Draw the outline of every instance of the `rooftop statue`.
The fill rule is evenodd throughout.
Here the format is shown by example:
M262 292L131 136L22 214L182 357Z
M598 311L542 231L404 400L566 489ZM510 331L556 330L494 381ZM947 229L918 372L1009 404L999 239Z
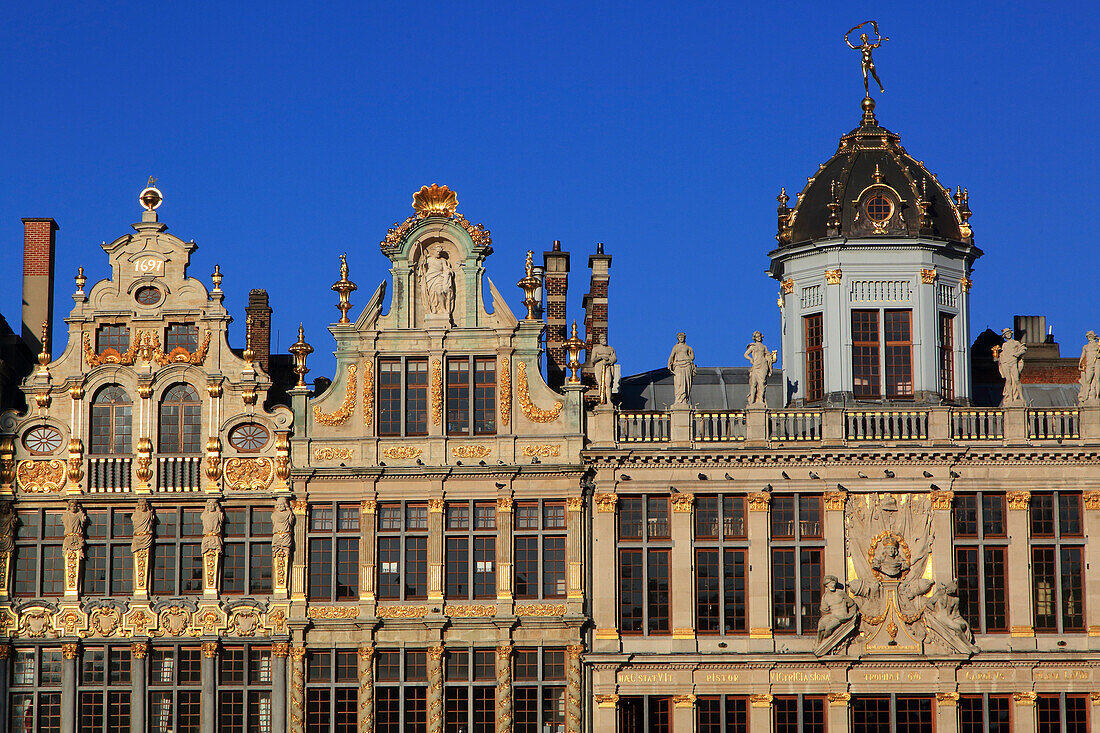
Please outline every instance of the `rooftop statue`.
M674 398L673 405L681 405L686 406L690 404L690 394L696 369L694 362L694 353L692 348L686 344L686 335L683 331L677 334L677 343L673 348L668 361L668 370L673 373L674 383Z
M1098 341L1096 333L1090 330L1086 333L1087 341L1083 347L1078 366L1081 373L1080 378L1080 384L1079 401L1083 403L1092 400L1096 400L1100 391L1100 375L1097 370L1100 366L1100 341Z
M1013 329L1006 328L1001 331L1005 342L993 349L994 356L998 363L999 372L1005 381L1003 394L1002 405L1020 405L1023 401L1021 387L1022 360L1027 346L1014 338Z
M617 362L617 356L614 348L606 344L603 335L598 333L593 336L594 345L589 353L598 387L599 404L610 404L614 377L614 366Z
M772 368L777 360L777 351L767 349L762 342L762 334L759 330L753 333L753 342L748 345L744 356L750 363L748 382L748 393L747 404L751 406L758 405L762 406L766 404L765 396L767 380Z
M869 86L868 73L872 76L880 88L880 93L884 93L884 89L878 76L872 55L873 50L879 48L883 42L888 41L889 37L882 37L879 31L876 20L869 20L850 29L845 35L845 41L850 48L861 51L861 64L866 97L869 97ZM860 45L853 45L849 38L852 33L869 24L872 26L876 38L872 43L866 33L860 33Z

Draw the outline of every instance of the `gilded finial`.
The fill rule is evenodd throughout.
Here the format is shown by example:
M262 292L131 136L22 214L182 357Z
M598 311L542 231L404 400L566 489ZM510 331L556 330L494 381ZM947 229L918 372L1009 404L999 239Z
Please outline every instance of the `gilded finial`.
M533 250L528 250L525 263L525 276L517 282L517 287L521 288L525 295L524 304L527 309L526 320L536 320L535 310L539 304L539 300L536 296L538 289L541 284L541 279L534 273L533 256Z
M830 189L831 199L827 206L830 212L827 223L827 227L831 236L838 236L841 225L840 216L841 205L839 199L837 182L834 178L830 185Z
M342 313L338 323L347 325L350 321L347 316L348 311L353 307L349 300L350 293L357 290L357 286L348 279L349 271L346 259L346 253L342 253L340 257L341 264L340 269L341 279L331 286L332 290L338 293L339 297L339 301L336 307Z
M781 193L777 196L777 200L782 207L786 207L786 206L790 199L789 198L785 191L785 187L781 187Z
M255 354L252 348L253 332L254 319L252 315L248 315L246 319L245 348L242 354L244 361L249 364L253 362Z
M297 342L291 345L289 349L295 360L294 371L298 376L298 381L295 387L302 388L306 387L304 379L305 375L310 371L306 366L306 357L315 350L304 340L304 325L300 324Z
M777 212L777 229L776 240L781 243L789 240L790 234L788 227L791 211L787 205L790 199L785 191L785 187L781 187L781 192L776 199L778 203Z
M77 292L82 294L84 286L86 283L87 279L84 273L84 268L81 266L79 266L77 275L75 278L75 282L77 286Z
M150 175L147 185L139 195L139 201L146 211L151 212L158 208L163 203L163 195L160 190L155 187L156 179Z
M579 338L576 321L573 320L571 336L563 344L568 353L568 358L567 365L571 373L567 380L567 384L580 384L581 380L579 376L579 372L581 365L579 357L580 351L587 348L585 342Z
M875 183L882 183L884 179L884 175L882 173L880 169L880 165L876 162L875 169L873 175L873 179Z
M413 205L419 219L431 216L443 216L450 217L455 214L458 202L456 193L445 186L440 186L436 184L429 186L422 186L420 190L414 194Z
M968 205L968 192L966 188L958 187L955 194L956 207L960 221L960 231L963 237L968 238L973 236L972 229L969 224L969 218L973 215Z
M220 265L216 263L214 271L211 276L211 278L213 285L213 291L217 293L221 291L221 284L223 280L223 276L220 270Z
M51 360L51 356L48 349L48 343L49 325L48 321L43 321L41 335L41 350L38 359L40 366L40 372L44 373L48 373L47 367Z

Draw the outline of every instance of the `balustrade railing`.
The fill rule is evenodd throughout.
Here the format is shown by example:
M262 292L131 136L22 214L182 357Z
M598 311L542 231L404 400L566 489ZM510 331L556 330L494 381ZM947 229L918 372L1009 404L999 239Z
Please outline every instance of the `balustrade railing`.
M1080 437L1080 431L1079 410L1075 409L1058 410L1054 409L1031 409L1027 414L1029 438L1048 440L1075 439Z
M769 412L768 421L769 439L776 441L821 441L822 415L821 411L780 410Z
M201 465L201 456L158 456L156 460L157 466L156 491L165 492L199 491L201 487L202 474Z
M622 442L666 442L671 440L671 417L669 412L659 411L647 412L621 412L617 414L617 441Z
M862 441L867 440L923 440L928 438L928 411L919 411L876 410L878 411L845 411L846 436L848 440Z
M997 409L984 410L962 409L951 409L951 437L955 440L999 440L1004 438L1004 411Z
M745 413L740 411L734 412L697 412L693 414L693 439L702 442L737 441L745 440L746 422Z
M128 457L123 458L90 458L88 462L88 491L94 493L110 493L131 491L131 467L132 459Z

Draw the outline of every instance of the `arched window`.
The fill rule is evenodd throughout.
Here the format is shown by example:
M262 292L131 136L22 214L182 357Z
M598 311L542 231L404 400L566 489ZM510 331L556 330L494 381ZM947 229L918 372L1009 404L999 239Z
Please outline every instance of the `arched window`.
M109 385L98 391L92 401L90 427L91 431L90 454L125 454L131 452L132 408L131 399L119 385Z
M199 396L193 387L187 384L178 384L171 387L165 394L160 404L159 413L159 452L171 454L188 454L201 452L201 404Z

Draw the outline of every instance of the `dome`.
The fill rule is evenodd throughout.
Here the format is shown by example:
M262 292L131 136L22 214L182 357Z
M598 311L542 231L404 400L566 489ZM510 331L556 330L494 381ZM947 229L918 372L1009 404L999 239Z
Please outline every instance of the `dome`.
M966 190L959 189L954 198L923 165L908 154L900 143L900 136L880 126L874 114L875 101L866 97L862 104L864 112L859 126L841 138L836 152L808 181L792 208L786 207L789 200L784 190L779 197L777 240L781 248L829 237L860 238L888 237L899 238L929 237L973 244Z

